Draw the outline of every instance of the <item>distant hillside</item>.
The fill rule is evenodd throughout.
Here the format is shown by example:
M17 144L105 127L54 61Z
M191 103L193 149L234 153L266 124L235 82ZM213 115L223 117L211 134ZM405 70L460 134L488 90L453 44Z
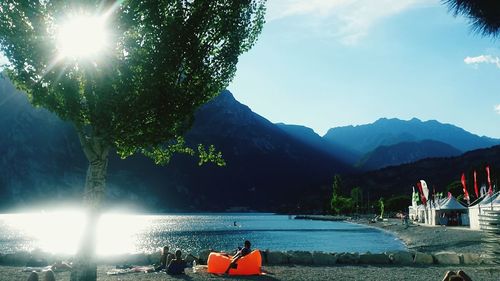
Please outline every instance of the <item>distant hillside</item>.
M350 165L354 165L356 163L360 156L349 150L345 148L337 146L321 137L316 133L312 129L305 126L280 123L275 124L288 134L293 137L309 145L337 158L342 161Z
M204 188L208 186L214 190L206 194L210 195L209 204L215 200L221 200L235 205L251 202L262 209L268 206L275 206L284 202L299 204L306 197L317 188L321 186L329 186L334 174L353 170L336 158L320 149L308 145L286 133L274 124L250 110L247 106L243 105L234 99L230 92L224 91L212 102L197 112L195 124L186 136L191 143L213 143L222 151L227 162L227 167L221 168L214 168L208 167L199 171L193 179L193 188ZM184 163L171 165L185 171Z
M414 162L423 159L433 157L446 157L457 156L463 153L461 151L445 143L431 140L423 140L425 141L413 142L403 142L396 144L387 146L383 145L378 147L373 151L367 154L358 164L359 167L364 170L374 170L390 166Z
M155 212L170 211L197 211L201 210L218 211L240 206L255 210L270 211L307 208L308 204L317 204L309 201L308 197L320 188L328 188L334 174L353 171L334 157L293 137L235 100L231 93L224 91L215 99L198 110L192 130L185 136L189 144L213 144L222 152L227 163L227 167L215 167L211 164L198 166L197 159L185 156L175 156L172 162L164 167L154 165L151 160L141 156L133 156L123 161L114 155L110 158L108 180L108 200L110 204L134 204ZM29 104L25 95L17 92L7 80L0 79L0 172L0 209L28 206L44 202L80 201L83 188L87 164L72 126L43 109L35 109Z
M425 159L413 163L390 167L355 175L343 175L344 186L348 189L359 186L363 189L365 193L370 192L372 200L381 196L388 197L395 195L407 195L411 194L411 189L419 179L425 180L430 188L435 188L437 192L444 192L447 185L454 181L459 181L462 173L465 171L470 194L472 193L473 179L473 170L477 170L478 184L486 183L485 165L489 165L491 169L491 177L493 184L499 186L500 180L500 146L495 146L490 148L471 151L457 157Z
M404 142L415 142L425 140L432 140L442 142L450 145L458 149L463 152L481 148L485 148L500 144L500 140L486 137L480 137L455 126L448 124L443 124L434 120L424 122L418 119L414 118L408 121L382 118L371 124L355 126L349 126L330 129L323 138L336 145L342 146L354 151L362 155L372 151L380 146L388 146Z

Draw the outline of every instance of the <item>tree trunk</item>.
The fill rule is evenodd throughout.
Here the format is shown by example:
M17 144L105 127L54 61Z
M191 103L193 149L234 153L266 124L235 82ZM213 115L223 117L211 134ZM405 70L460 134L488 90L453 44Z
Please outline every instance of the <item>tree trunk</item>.
M100 215L101 204L105 197L106 179L108 159L109 147L101 138L85 136L83 133L79 133L80 141L84 152L89 162L89 166L87 172L84 196L84 201L87 214L87 221L85 227L84 234L77 254L74 260L71 276L71 281L97 281L97 266L95 262L96 230L97 223Z

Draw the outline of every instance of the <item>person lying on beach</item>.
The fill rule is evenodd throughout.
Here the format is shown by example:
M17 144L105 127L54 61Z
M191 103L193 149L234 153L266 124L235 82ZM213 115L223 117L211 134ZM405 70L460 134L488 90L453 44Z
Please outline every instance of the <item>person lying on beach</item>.
M175 259L172 259L169 263L166 269L167 273L167 274L172 275L184 274L184 271L187 266L186 260L182 259L182 254L181 250L176 250L175 255Z
M161 254L159 265L154 268L155 271L159 271L167 268L167 266L173 258L174 255L171 253L169 253L169 248L168 246L164 246L162 252L162 256Z
M51 266L51 270L54 271L68 271L72 269L72 266L70 264L63 261L58 261L52 265Z
M456 273L452 271L447 271L444 277L443 281L472 281L472 280L464 271L460 270Z
M242 257L247 255L251 253L251 245L250 241L246 240L244 243L244 247L238 250L234 256L232 257L231 262L225 272L225 274L228 274L230 269L234 267L235 267L237 261Z

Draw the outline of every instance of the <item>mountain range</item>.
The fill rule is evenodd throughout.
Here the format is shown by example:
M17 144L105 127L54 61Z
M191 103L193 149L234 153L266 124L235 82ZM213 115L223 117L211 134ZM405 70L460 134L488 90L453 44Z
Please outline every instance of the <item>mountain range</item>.
M207 164L199 166L195 158L177 154L167 166L157 166L149 159L138 155L122 160L113 154L110 159L108 175L108 202L110 206L128 204L156 212L191 211L257 210L262 211L303 211L327 207L332 178L336 174L347 175L347 184L369 186L375 195L378 189L370 184L373 173L391 171L397 167L379 169L432 157L453 157L469 150L500 144L500 140L474 135L454 126L433 121L381 119L372 124L334 128L322 137L309 128L297 125L273 124L236 100L229 91L223 91L220 95L196 111L194 125L185 136L188 145L213 144L222 153L227 165L223 167ZM64 201L79 202L82 194L87 163L72 125L63 121L48 111L31 106L25 95L17 91L7 79L0 79L0 198L0 210ZM395 176L379 190L381 194L392 188L385 185L398 185L399 177ZM489 150L481 150L484 155L477 159L488 159ZM437 162L456 158L441 158L424 160ZM409 178L416 175L403 170ZM442 181L454 180L443 176ZM410 167L414 164L407 164L400 167ZM381 169L366 173L362 171ZM446 174L455 175L456 171Z
M435 120L424 121L414 118L408 121L401 120L394 118L392 119L382 118L373 123L364 125L339 127L330 129L324 136L324 138L335 144L345 147L362 155L370 152L382 145L388 146L404 142L416 142L424 140L433 140L448 144L463 152L474 150L500 144L500 140L487 137L480 137L453 125L441 123Z
M471 150L489 147L500 144L500 140L483 136L478 136L453 125L441 123L435 120L423 121L416 118L407 121L394 118L390 119L382 118L373 123L364 125L339 127L330 129L322 138L307 127L293 125L277 124L283 129L293 136L313 146L327 150L346 163L354 166L363 171L374 170L394 165L409 163L430 157L456 156Z
M235 210L252 209L267 211L295 208L303 208L309 193L313 190L328 185L334 174L352 172L352 168L320 150L291 137L278 127L235 100L230 92L224 91L215 99L197 111L192 129L185 135L188 145L213 144L222 152L227 165L221 168L211 164L199 166L195 158L177 154L167 166L157 166L149 159L139 155L122 160L113 154L110 159L107 182L109 203L140 205L151 211L194 211L198 210L221 211L231 208ZM62 121L46 110L33 108L24 94L17 92L7 80L0 80L0 129L3 133L0 137L0 209L31 206L34 202L53 203L65 199L76 203L82 195L87 164L80 147L78 139L71 125Z

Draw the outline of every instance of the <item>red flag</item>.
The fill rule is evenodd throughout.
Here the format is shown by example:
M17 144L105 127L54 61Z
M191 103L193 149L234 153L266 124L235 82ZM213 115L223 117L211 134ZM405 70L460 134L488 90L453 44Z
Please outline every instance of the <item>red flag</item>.
M417 182L417 187L418 187L422 203L425 205L426 203L426 199L423 193L422 186L420 181Z
M488 183L489 187L488 193L491 195L492 193L493 195L493 193L490 177L490 171L489 166L486 166L487 178Z
M469 200L469 195L466 187L466 183L465 174L463 173L462 172L461 181L463 188L464 195L464 199Z
M479 198L479 195L477 183L476 171L474 169L474 190L477 198Z

